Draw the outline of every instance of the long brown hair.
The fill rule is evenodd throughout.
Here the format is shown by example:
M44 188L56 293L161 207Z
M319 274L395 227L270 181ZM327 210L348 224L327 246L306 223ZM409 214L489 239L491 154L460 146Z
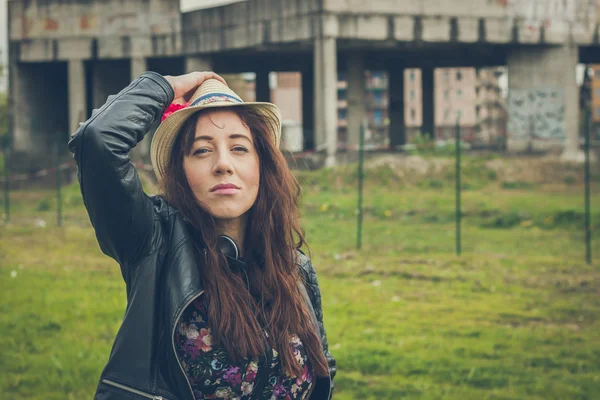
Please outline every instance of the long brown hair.
M306 244L303 233L298 221L298 208L301 192L299 184L289 169L285 159L268 133L267 126L263 116L250 107L232 107L227 109L236 113L251 132L260 162L260 183L256 201L248 212L244 248L244 254L258 255L248 265L247 286L240 272L229 268L227 260L217 249L217 235L214 218L207 212L207 208L198 202L190 187L183 169L183 157L190 152L195 136L198 116L208 110L201 111L188 119L178 135L162 187L163 196L188 220L198 233L195 237L198 260L206 259L206 264L200 269L208 307L208 319L214 342L223 346L235 362L245 357L251 358L258 357L266 350L262 329L267 331L271 345L278 351L283 369L289 376L301 376L303 370L294 356L290 343L290 336L295 333L301 340L316 374L322 376L328 376L328 366L321 347L321 343L306 300L299 285L298 260L297 250ZM262 311L262 328L255 310Z

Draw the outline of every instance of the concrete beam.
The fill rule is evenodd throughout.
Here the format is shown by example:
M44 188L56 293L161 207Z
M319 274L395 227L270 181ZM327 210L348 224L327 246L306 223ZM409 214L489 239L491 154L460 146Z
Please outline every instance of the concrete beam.
M479 41L479 19L475 18L465 17L461 17L457 19L458 36L457 41L465 43L473 43Z
M415 20L413 17L405 16L394 17L394 38L399 41L409 42L415 40Z
M347 93L348 103L348 137L347 144L351 146L356 146L359 144L361 123L367 118L366 95L365 85L366 86L364 62L364 55L358 52L351 52L347 58L347 75L348 89Z
M209 56L187 56L185 59L185 64L184 68L186 73L197 71L213 71L213 59Z
M422 27L422 40L426 42L446 42L450 41L451 35L451 29L450 18L444 17L424 17L421 19Z
M508 43L512 41L512 31L513 33L512 19L489 18L484 20L485 40L490 43Z
M57 39L58 50L56 58L61 60L80 59L88 59L92 58L92 38L76 38L69 38Z
M338 17L339 31L339 38L354 38L364 40L383 40L387 38L388 34L388 17L381 15L341 15Z

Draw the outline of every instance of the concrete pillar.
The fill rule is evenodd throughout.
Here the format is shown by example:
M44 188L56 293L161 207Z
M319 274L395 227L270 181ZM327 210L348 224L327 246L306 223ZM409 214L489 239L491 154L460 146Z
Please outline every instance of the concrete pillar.
M256 72L255 85L255 93L256 93L255 97L256 101L265 102L271 102L271 97L269 79L269 70L261 70Z
M136 147L132 150L131 155L132 160L138 162L136 161L149 162L150 147L152 138L154 132L149 132L142 141L138 143ZM141 74L147 70L147 62L146 58L140 57L135 57L130 59L130 76L131 80L138 78Z
M28 77L26 66L11 60L9 67L10 68L9 95L8 99L10 103L12 114L10 121L10 126L9 133L11 137L12 150L16 152L23 152L29 150L33 150L29 147L36 144L32 139L32 130L30 114L31 103L26 100L34 94L28 86L31 81L31 77Z
M361 124L367 117L366 90L366 84L364 62L364 58L362 54L358 52L353 52L348 55L347 75L348 91L347 89L348 109L347 119L348 121L348 145L352 148L359 145Z
M576 68L578 61L578 49L576 45L568 44L560 47L541 47L515 48L508 54L509 89L507 150L511 151L534 150L542 150L558 146L563 147L563 159L568 160L579 160L583 158L578 146L579 132L579 100L576 79Z
M314 84L314 89L315 99L314 104L315 126L315 147L317 151L325 151L326 155L325 162L325 167L330 167L335 165L335 159L337 144L337 52L336 38L332 37L317 37L314 43L314 71L315 75Z
M131 80L133 80L137 78L143 73L148 70L147 69L147 62L146 58L142 57L133 57L135 58L131 58L130 63L131 67L130 72L130 76Z
M85 75L85 73L83 60L75 59L68 60L68 86L69 108L69 129L73 134L78 128L80 122L85 122L87 115L86 105L87 101Z
M422 113L423 119L421 133L427 135L431 138L435 138L435 124L434 115L435 111L434 94L434 68L422 68Z
M185 73L188 73L196 71L213 71L213 65L212 58L208 56L189 56L185 58Z
M406 144L404 114L405 116L404 103L405 90L404 85L404 68L400 66L391 66L388 68L389 84L389 108L390 128L389 132L390 136L390 147L393 149L397 147Z
M304 142L303 146L304 150L315 149L314 121L314 109L313 105L314 99L314 74L312 70L302 72L302 116L303 134Z

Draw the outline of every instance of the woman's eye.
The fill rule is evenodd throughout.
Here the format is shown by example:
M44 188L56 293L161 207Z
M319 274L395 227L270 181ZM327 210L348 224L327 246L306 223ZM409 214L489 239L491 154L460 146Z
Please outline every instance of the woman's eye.
M235 151L248 152L248 151L245 147L241 146L237 146L232 149Z
M193 152L193 155L197 155L206 154L209 150L205 148L201 148L196 150Z

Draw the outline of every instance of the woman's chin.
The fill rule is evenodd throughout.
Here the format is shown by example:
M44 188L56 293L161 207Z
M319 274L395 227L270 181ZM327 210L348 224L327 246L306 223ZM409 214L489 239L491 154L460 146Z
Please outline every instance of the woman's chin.
M244 213L244 212L237 211L231 210L218 210L212 211L211 209L210 215L217 220L232 220L240 218Z

